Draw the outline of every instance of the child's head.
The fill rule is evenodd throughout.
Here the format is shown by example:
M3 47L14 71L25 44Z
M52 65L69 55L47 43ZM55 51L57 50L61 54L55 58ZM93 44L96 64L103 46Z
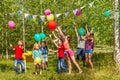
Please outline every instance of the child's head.
M35 43L33 49L35 50L39 50L40 49L40 45L37 43Z
M67 39L69 43L71 42L71 38L70 35L67 35Z
M90 33L90 37L93 38L94 38L94 33Z
M21 40L19 40L18 43L19 46L23 46L23 41Z
M59 38L58 43L58 45L62 45L64 41L64 39L63 38Z
M43 47L46 46L46 41L42 41L42 45Z

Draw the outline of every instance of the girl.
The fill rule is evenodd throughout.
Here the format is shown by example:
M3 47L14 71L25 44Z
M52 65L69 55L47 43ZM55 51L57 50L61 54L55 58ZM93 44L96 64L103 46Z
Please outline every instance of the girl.
M70 75L71 73L72 67L70 59L72 60L72 61L79 71L79 73L82 73L82 71L79 66L75 59L74 54L75 53L71 50L70 45L70 40L71 42L70 36L65 36L60 28L61 27L58 27L58 31L60 35L61 35L64 40L63 39L63 44L65 48L65 49L67 52L69 56L68 61L69 66L68 64L69 72Z
M41 61L42 53L40 49L40 45L37 43L35 43L33 49L33 53L32 51L34 61L35 69L35 74L38 74L40 72L41 75L42 71L40 68L41 66Z
M15 48L12 49L15 51L15 59L14 63L16 74L19 74L18 64L20 64L22 69L22 73L26 72L25 71L25 67L24 63L22 59L22 55L24 51L23 46L23 42L24 41L20 40L19 39L18 44ZM12 45L11 46L12 48Z
M61 73L62 69L64 70L64 72L66 72L66 66L64 62L64 51L66 50L64 49L63 42L62 42L62 39L59 39L55 42L55 41L53 41L51 35L49 35L50 39L52 40L52 42L54 42L54 44L58 44L56 47L58 48L58 51L57 52L58 52L58 73ZM57 42L57 43L56 42Z
M77 58L75 59L80 60L80 55L83 61L83 66L85 66L85 47L86 35L82 36L79 35L76 27L76 23L74 21L73 25L74 25L77 38L78 43L77 52ZM85 32L85 31L84 30L84 32Z
M48 66L48 48L45 41L43 41L41 45L43 46L41 46L42 56L42 66L43 70L46 70Z
M92 56L92 54L94 46L94 35L95 34L91 33L90 34L87 38L85 49L86 51L85 58L86 56L86 63L88 63L93 70L93 64L91 60Z

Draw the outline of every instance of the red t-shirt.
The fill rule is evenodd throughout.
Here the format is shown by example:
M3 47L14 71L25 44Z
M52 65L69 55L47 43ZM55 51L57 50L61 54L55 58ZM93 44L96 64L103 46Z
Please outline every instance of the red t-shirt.
M65 49L63 45L61 45L58 49L58 57L60 58L64 58L64 53Z
M16 46L15 49L15 59L22 59L23 50L24 49L18 46Z

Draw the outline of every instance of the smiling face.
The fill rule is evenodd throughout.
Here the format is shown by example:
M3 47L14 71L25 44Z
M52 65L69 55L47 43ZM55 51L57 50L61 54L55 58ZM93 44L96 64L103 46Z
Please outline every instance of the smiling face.
M39 44L35 43L37 44L34 44L34 48L35 50L39 50L40 47Z
M18 45L21 46L23 46L23 43L21 39L19 42L18 40Z

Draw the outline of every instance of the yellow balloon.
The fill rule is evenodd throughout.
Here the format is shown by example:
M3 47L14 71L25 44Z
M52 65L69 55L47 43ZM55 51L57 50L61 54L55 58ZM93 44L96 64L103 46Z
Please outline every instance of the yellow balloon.
M44 22L44 25L48 24L46 23L48 22Z
M40 64L41 62L41 58L36 58L35 61L36 64Z
M46 17L48 21L53 20L54 20L54 16L55 15L51 14Z

